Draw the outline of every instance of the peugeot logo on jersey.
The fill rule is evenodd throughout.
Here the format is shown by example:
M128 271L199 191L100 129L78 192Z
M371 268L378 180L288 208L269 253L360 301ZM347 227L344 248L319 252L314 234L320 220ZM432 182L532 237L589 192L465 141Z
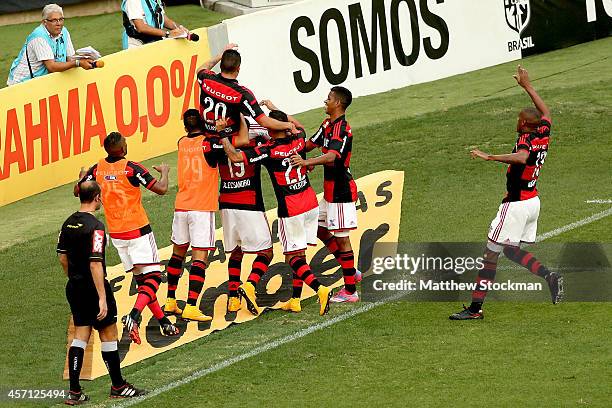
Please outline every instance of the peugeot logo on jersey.
M106 181L113 181L117 180L117 177L114 175L108 175L104 176L104 178Z

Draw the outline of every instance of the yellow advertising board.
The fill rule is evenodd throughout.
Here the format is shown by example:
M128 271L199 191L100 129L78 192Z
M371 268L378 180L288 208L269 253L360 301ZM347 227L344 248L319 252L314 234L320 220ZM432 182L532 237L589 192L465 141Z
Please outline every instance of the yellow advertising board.
M88 166L104 156L102 145L104 137L112 131L118 131L129 138L130 159L139 161L176 150L176 135L184 133L180 115L189 107L199 107L199 89L196 77L196 68L210 57L206 28L195 30L200 36L200 42L190 42L184 39L160 41L152 44L103 57L105 67L89 70L75 69L42 77L0 90L0 206L75 180L81 166Z
M216 230L217 248L207 269L205 284L199 306L204 313L214 317L210 323L187 322L179 318L176 322L182 333L175 337L165 337L161 335L158 323L147 308L143 311L140 329L142 344L138 345L131 342L127 333L123 332L120 339L119 348L123 366L129 365L224 329L235 323L242 323L255 319L244 307L238 312L227 313L228 274L227 265L228 256L224 253L222 243L222 228ZM404 177L404 172L388 170L368 175L357 180L359 200L357 204L358 228L350 233L357 267L363 271L370 269L375 244L379 242L398 242ZM281 246L276 235L278 226L276 208L266 213L271 226L274 243L274 256L268 272L262 279L257 288L257 299L258 305L278 310L291 296L292 276L289 266L285 264ZM336 287L342 284L342 273L338 264L320 242L316 247L308 248L307 258L315 275L323 284ZM132 309L137 292L132 274L126 274L121 265L107 268L108 279L114 292L120 317ZM87 348L81 375L82 379L93 379L108 373L100 353L100 341L94 333ZM178 299L186 299L188 282L188 264L176 292ZM246 281L255 255L244 255L241 280ZM160 257L166 264L172 253L172 246L159 250ZM167 286L163 282L158 292L158 298L161 305L165 302ZM303 298L311 297L316 293L304 284ZM68 346L71 342L72 324L69 325ZM124 328L118 323L119 333ZM63 378L68 378L67 368ZM185 304L179 301L181 308Z

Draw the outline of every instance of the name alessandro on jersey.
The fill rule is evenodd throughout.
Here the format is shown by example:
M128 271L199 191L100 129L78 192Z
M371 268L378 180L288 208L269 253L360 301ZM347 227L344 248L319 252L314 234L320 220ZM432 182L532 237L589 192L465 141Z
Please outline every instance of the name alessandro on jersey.
M251 185L251 180L249 179L243 179L245 180L231 181L223 181L222 184L224 189L237 189L241 188L250 187Z

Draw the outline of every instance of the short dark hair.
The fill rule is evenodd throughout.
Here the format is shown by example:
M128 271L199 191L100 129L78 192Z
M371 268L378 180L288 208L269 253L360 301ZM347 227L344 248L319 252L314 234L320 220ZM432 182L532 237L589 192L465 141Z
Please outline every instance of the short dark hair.
M90 203L94 201L95 197L101 194L101 189L99 184L94 180L89 181L85 181L79 185L79 198L81 203Z
M200 130L204 130L204 122L198 110L194 109L188 109L183 116L183 120L184 126L188 132Z
M118 132L110 132L104 140L104 147L106 152L110 155L117 153L120 145L124 137Z
M522 110L523 115L524 114L527 124L534 126L540 125L539 124L541 120L542 114L537 108L533 107L528 107L523 109Z
M241 61L241 57L239 52L232 49L230 49L223 52L220 66L221 72L228 73L234 72L240 67Z
M287 114L279 110L271 110L268 116L273 119L283 122L288 122L288 118Z
M345 110L349 107L352 102L352 95L351 91L344 87L340 86L335 86L331 88L331 90L337 97L339 99L342 106Z

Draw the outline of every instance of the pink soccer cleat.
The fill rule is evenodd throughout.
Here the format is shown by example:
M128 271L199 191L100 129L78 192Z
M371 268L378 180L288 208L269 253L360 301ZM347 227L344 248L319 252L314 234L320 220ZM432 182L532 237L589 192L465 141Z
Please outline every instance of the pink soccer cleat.
M338 292L331 298L330 302L337 303L343 303L345 302L354 303L359 301L359 296L357 292L356 292L352 294L348 292L345 288L343 288Z

